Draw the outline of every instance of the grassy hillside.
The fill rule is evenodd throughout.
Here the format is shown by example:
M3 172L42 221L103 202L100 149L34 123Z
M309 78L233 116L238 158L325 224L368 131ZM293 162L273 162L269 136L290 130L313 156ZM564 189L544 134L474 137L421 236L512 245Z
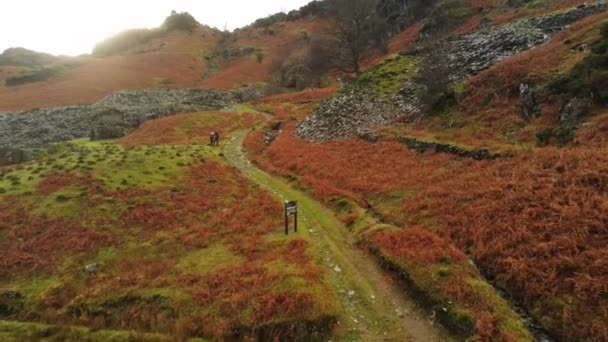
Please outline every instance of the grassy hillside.
M96 330L111 329L156 332L177 338L192 336L297 336L313 328L320 336L332 329L339 306L328 286L315 245L306 235L283 235L281 204L267 192L254 186L219 156L219 150L205 145L209 130L220 130L227 135L233 129L250 126L260 119L255 113L197 113L151 122L123 140L112 142L73 141L57 147L57 152L39 158L36 162L3 170L0 182L0 231L2 235L0 253L0 318L6 320L39 321L51 324L83 325ZM2 325L2 334L22 336L34 334L38 327ZM159 129L168 134L158 135Z
M504 290L519 303L551 334L565 340L584 338L597 341L606 338L604 289L606 281L603 263L606 233L601 227L605 219L602 198L604 191L602 176L606 165L604 139L606 115L603 86L605 67L606 13L601 13L576 23L543 46L515 55L454 87L456 103L438 112L425 114L421 119L378 129L379 142L373 143L355 138L311 144L296 137L295 125L314 110L314 104L294 105L297 97L262 100L258 106L275 114L274 123L246 140L252 156L260 165L318 196L340 213L342 220L356 231L361 228L361 217L357 207L365 208L382 221L401 229L363 225L362 242L392 269L400 272L435 305L439 303L459 303L470 311L450 319L470 317L477 336L512 338L506 330L509 325L497 310L496 303L480 294L483 287L459 266L466 252L494 285ZM511 158L492 161L476 161L441 153L417 153L400 144L397 138L403 134L424 140L469 147L488 147L513 153ZM363 88L367 91L395 93L405 73L391 71L400 64L405 57L390 57L373 66L354 82L350 89ZM528 122L522 118L519 88L523 81L534 85L538 92L539 114ZM564 106L575 96L591 96L590 108L574 121L563 120ZM279 121L283 130L271 144L264 144L264 137ZM492 310L478 306L488 300ZM546 145L568 146L558 148Z
M250 83L264 83L276 94L223 111L182 114L147 122L126 137L111 141L78 140L61 143L23 165L0 168L0 339L78 338L130 340L207 339L308 340L430 340L433 336L458 341L534 341L528 319L558 341L608 341L608 229L607 79L608 13L601 10L565 26L555 17L536 17L547 22L549 33L517 20L545 14L569 14L581 1L446 0L427 3L419 17L403 12L392 19L404 25L385 47L362 58L363 73L342 87L331 79L349 73L325 69L320 83L330 86L293 92L297 84L286 87L282 73L305 58L318 34L326 30L330 17L314 15L278 14L231 33L208 29L188 16L183 28L166 31L167 25L183 25L169 20L160 29L128 31L101 44L95 55L34 65L0 65L0 81L58 68L46 79L15 86L0 86L0 111L93 102L117 89L150 87L231 88ZM472 73L453 71L446 61L469 52L441 54L463 35L487 32L507 24L490 36L477 35L480 46L510 52ZM379 108L396 108L395 118L353 133L346 138L312 141L299 137L296 127L313 119L336 127L384 115ZM301 232L284 236L281 199L301 201ZM500 49L521 43L518 36L539 35L534 48ZM437 100L413 114L406 100L417 97ZM211 130L221 132L224 150L206 145ZM350 106L345 121L331 119L344 103ZM366 108L364 96L398 104L383 107L380 101ZM457 152L483 149L487 159Z

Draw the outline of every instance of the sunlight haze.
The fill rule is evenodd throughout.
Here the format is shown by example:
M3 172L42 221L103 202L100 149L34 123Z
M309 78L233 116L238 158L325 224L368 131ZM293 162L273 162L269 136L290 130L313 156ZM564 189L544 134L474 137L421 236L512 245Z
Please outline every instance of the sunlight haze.
M96 43L120 31L131 28L151 28L159 26L172 10L190 12L200 23L221 29L226 27L230 30L247 25L255 20L277 12L297 9L311 0L261 0L257 1L237 0L208 1L198 0L157 0L153 1L135 0L77 1L61 0L51 1L29 0L7 2L0 13L0 52L11 47L24 47L28 49L55 54L74 55L90 53Z

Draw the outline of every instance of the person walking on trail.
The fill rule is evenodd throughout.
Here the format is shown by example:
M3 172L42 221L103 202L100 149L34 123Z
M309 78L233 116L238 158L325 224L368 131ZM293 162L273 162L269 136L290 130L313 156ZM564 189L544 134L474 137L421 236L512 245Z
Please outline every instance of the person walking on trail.
M218 133L214 131L210 133L210 145L213 146L219 146L219 133Z
M213 146L214 146L215 136L216 132L215 134L215 131L212 131L210 134L210 145Z

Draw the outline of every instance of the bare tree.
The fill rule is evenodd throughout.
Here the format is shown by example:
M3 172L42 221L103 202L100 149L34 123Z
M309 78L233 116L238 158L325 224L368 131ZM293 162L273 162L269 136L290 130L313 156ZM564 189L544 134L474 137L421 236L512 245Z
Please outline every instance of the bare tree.
M334 3L336 16L334 29L336 42L338 49L337 57L339 66L347 72L355 72L358 76L361 71L360 63L369 49L372 43L372 37L379 19L375 16L376 0L336 0Z

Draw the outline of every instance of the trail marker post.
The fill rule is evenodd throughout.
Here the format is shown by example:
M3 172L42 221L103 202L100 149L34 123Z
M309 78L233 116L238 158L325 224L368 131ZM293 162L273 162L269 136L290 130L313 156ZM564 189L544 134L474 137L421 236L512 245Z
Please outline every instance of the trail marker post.
M297 202L295 201L285 201L285 234L288 235L289 231L289 218L290 216L294 216L294 232L298 233L297 232L298 220L297 215L298 217L298 213Z

